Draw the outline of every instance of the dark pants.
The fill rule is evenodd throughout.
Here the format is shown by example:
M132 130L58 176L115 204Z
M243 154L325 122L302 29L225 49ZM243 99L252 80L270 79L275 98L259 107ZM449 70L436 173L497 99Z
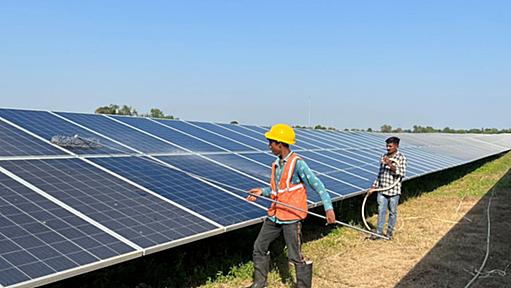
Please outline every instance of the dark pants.
M278 224L266 218L254 244L253 256L264 256L268 254L269 247L272 242L279 237L282 230L283 232L285 242L288 249L288 259L295 264L299 264L304 263L303 257L300 252L301 248L301 229L302 223L300 221L290 224Z

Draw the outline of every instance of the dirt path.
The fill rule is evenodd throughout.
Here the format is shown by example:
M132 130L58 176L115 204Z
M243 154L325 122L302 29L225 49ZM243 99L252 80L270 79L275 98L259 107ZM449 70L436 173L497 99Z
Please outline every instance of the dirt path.
M488 271L495 269L506 270L505 277L494 273L488 277L479 279L470 287L511 287L511 176L509 172L506 177L500 180L499 188L495 188L493 199L490 192L483 197L468 197L462 198L455 193L432 193L410 200L399 206L399 226L394 241L377 241L363 240L363 236L354 236L360 239L337 254L324 258L315 259L317 264L315 268L314 287L464 287L474 277L469 273L481 265L486 254L487 214L488 201L492 197L491 211L491 242L489 258L483 270ZM373 216L372 223L376 222Z

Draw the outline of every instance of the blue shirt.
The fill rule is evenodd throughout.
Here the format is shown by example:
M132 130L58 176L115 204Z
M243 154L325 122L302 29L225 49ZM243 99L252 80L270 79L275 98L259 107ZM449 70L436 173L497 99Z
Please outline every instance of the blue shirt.
M303 183L308 193L311 189L318 193L320 197L324 207L325 211L333 209L333 208L330 196L321 180L316 176L308 166L304 160L300 159L296 162L291 181L292 184L296 184ZM276 183L279 183L286 163L289 158L293 152L290 152L283 160L282 165L279 164L280 160L279 156L275 161L276 166L275 173L275 177ZM286 224L293 223L298 221L284 221L278 220L275 216L271 216L269 219L279 224ZM271 187L262 188L263 195L270 198L271 192Z

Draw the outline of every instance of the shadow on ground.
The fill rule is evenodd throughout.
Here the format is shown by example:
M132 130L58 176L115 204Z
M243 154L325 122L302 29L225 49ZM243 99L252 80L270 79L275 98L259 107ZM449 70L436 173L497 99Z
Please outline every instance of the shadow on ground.
M465 287L473 277L472 273L482 265L486 252L486 243L488 223L487 218L488 204L491 199L490 212L491 227L490 240L490 253L483 271L495 270L490 274L482 273L481 277L474 281L470 287L511 287L511 247L510 243L511 235L511 170L508 170L507 174L491 189L485 195L470 211L465 214L464 218L449 231L413 268L395 287L405 288L412 287ZM495 269L504 270L506 274L499 275Z

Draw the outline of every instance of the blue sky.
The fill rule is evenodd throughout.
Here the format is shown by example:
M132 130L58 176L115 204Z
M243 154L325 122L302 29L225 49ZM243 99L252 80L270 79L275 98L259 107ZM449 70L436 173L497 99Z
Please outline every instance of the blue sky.
M395 127L410 128L414 125L429 125L440 128L479 128L484 127L511 128L511 89L509 84L511 76L511 1L207 1L0 1L0 107L23 108L65 111L92 112L98 107L110 104L128 104L143 113L154 107L186 120L226 122L236 120L242 123L269 125L279 122L302 126L309 123L340 128L377 128L386 123Z

